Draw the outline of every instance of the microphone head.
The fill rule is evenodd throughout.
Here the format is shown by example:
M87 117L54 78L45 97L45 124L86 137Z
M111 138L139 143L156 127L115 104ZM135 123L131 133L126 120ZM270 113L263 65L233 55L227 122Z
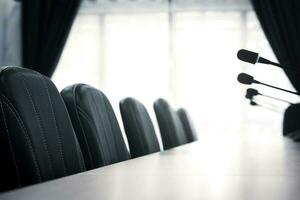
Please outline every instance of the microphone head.
M255 96L259 94L258 90L252 88L248 88L246 92L246 96L247 95Z
M253 76L251 76L245 73L240 73L237 78L238 82L243 83L241 84L252 85L250 84L254 83L254 79Z
M255 102L251 100L250 103L250 105L254 106L258 106L259 105Z
M259 55L258 53L243 49L240 49L237 54L237 58L242 61L247 62L252 64L256 64L257 63L259 59Z
M252 100L253 99L253 95L247 94L245 96L246 99Z

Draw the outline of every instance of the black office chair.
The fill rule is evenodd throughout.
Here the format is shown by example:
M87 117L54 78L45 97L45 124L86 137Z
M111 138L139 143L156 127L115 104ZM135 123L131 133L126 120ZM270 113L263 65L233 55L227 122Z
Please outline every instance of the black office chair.
M193 142L197 140L197 135L193 125L189 116L187 112L184 108L181 108L177 110L177 113L182 123L185 134L188 142Z
M122 118L130 149L131 155L133 158L141 156L160 151L159 145L151 119L144 105L137 100L133 98L126 98L120 102L120 109Z
M34 71L28 69L15 67L2 67L0 70L0 129L0 156L1 160L0 169L0 191L12 189L57 178L84 171L85 169L83 157L68 114L64 103L54 84L46 77Z
M283 135L286 136L290 137L297 141L299 141L300 139L300 105L298 102L297 104L293 104L288 107L285 111L284 113L283 126Z
M164 148L164 149L168 149L187 143L187 139L181 122L178 115L177 114L170 106L166 100L162 99L159 99L154 102L154 108L156 116L158 122L161 135Z
M75 84L64 89L61 94L66 104L68 110L83 153L84 158L87 169L92 169L103 166L126 160L130 158L129 154L124 141L120 128L112 107L106 96L100 91L86 84Z

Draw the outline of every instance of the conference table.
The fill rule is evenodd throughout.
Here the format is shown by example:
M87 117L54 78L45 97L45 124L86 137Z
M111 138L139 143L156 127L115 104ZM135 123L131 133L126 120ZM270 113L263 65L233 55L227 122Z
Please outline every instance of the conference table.
M199 141L188 144L162 152L149 155L78 174L0 194L0 199L27 200L45 200L49 199L64 200L115 200L119 199L130 200L150 200L159 199L170 200L185 199L194 200L203 199L207 200L214 199L240 200L247 199L256 200L261 199L265 200L270 199L282 200L293 199L300 199L300 145L282 137L250 138L246 139L242 137L236 137L205 139L199 138Z

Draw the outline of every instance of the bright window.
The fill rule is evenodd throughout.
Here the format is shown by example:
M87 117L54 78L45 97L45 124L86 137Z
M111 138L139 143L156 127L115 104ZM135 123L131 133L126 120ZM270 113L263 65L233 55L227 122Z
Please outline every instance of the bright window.
M246 88L235 81L239 72L249 72L258 80L294 90L282 70L264 66L254 67L237 61L236 52L241 48L248 48L259 52L266 57L275 60L268 43L251 8L247 8L214 6L210 5L208 9L191 10L186 7L175 8L171 13L166 9L155 9L151 7L150 11L136 11L125 12L125 8L120 11L105 10L105 6L99 7L100 10L82 8L75 22L60 62L54 75L53 79L60 89L71 84L81 82L87 83L104 91L112 102L119 119L118 101L129 96L137 98L146 105L156 125L156 120L153 114L152 104L158 97L164 97L176 108L182 106L189 110L199 134L215 135L226 134L235 134L259 132L261 134L281 134L282 113L278 113L262 108L250 107L244 97ZM259 86L260 92L296 101L295 97ZM282 112L287 105L277 104L271 108ZM110 4L106 7L111 8Z

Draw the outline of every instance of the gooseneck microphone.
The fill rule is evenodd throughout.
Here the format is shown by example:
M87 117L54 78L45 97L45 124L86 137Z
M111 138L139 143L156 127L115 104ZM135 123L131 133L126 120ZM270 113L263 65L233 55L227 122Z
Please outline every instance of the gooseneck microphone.
M282 68L282 69L294 71L298 73L300 73L300 71L298 69L291 67L287 67L282 65L278 63L273 62L265 58L261 57L260 57L258 53L243 49L240 49L237 53L237 58L242 61L253 64L259 63L272 65L275 66Z
M253 97L258 95L273 99L279 101L290 104L290 105L294 104L290 102L283 99L282 99L275 97L259 93L258 90L252 88L248 88L246 92L245 98L246 97L248 99L252 100L253 98Z
M242 49L238 51L237 56L239 60L249 63L254 64L258 63L269 64L274 63L262 57L260 57L258 53L243 49Z
M238 82L239 82L243 84L250 85L253 83L259 84L261 83L255 80L254 81L254 77L245 73L240 73L237 78Z
M246 92L246 98L250 99L254 97L254 96L261 95L258 91L258 90L252 88L248 88Z
M255 102L256 101L250 100L250 105L255 106L261 106Z
M275 108L261 104L260 104L253 100L250 100L250 104L251 106L260 107L268 110L271 111L278 113L283 113L280 111Z
M274 86L264 83L258 81L253 78L254 77L245 73L240 73L237 78L238 82L243 83L241 84L251 85L252 83L257 84L259 84L272 88L286 92L300 96L300 93L291 91L284 89Z
M253 97L259 95L258 91L254 89L250 88L248 89L247 89L245 97L246 99L253 100Z

